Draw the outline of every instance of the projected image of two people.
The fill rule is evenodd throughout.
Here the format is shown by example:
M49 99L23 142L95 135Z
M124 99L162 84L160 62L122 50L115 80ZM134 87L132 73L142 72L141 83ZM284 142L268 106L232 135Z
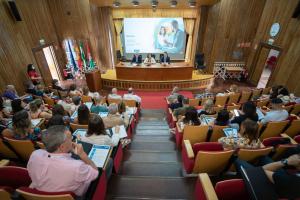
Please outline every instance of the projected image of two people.
M165 51L169 53L183 53L184 51L185 36L183 24L179 24L177 20L173 19L170 21L169 19L168 21L164 20L161 21L156 28L156 32L158 33L154 35L155 41L155 48L161 50L161 51Z

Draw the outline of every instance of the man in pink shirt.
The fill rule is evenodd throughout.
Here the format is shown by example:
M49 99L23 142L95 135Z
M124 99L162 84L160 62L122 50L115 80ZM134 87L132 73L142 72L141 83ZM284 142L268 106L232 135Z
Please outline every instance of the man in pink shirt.
M32 180L30 187L41 191L52 192L69 191L73 192L78 196L83 196L87 190L91 182L97 178L99 172L95 164L90 160L80 144L72 143L72 139L71 132L64 126L53 126L48 129L46 133L43 134L42 139L47 150L37 150L33 152L29 160L27 167L30 176ZM72 151L79 156L81 160L76 160L71 157L71 151Z

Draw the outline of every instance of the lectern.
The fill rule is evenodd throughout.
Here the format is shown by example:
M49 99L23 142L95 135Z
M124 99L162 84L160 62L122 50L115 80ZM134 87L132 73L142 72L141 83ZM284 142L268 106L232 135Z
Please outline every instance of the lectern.
M93 92L97 92L101 90L102 89L101 74L99 70L92 70L94 71L86 72L85 74L87 85L88 86L90 91Z

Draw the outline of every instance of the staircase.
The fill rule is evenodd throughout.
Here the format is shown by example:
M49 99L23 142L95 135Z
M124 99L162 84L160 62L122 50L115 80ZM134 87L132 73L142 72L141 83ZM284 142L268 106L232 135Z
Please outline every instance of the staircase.
M134 135L132 143L125 149L122 169L118 175L114 174L109 181L107 195L107 199L121 200L150 199L174 199L193 199L195 178L182 178L180 152L176 150L172 135L170 135L168 125L165 119L166 116L164 110L142 110L140 119L136 129L136 134Z

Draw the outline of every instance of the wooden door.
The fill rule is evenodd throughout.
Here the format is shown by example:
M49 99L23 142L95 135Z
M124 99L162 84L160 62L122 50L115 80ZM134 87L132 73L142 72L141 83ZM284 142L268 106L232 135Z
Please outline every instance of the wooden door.
M52 85L52 79L51 74L49 69L48 64L42 49L41 50L35 51L33 52L37 63L38 65L39 70L41 74L41 76L46 87L47 86Z

